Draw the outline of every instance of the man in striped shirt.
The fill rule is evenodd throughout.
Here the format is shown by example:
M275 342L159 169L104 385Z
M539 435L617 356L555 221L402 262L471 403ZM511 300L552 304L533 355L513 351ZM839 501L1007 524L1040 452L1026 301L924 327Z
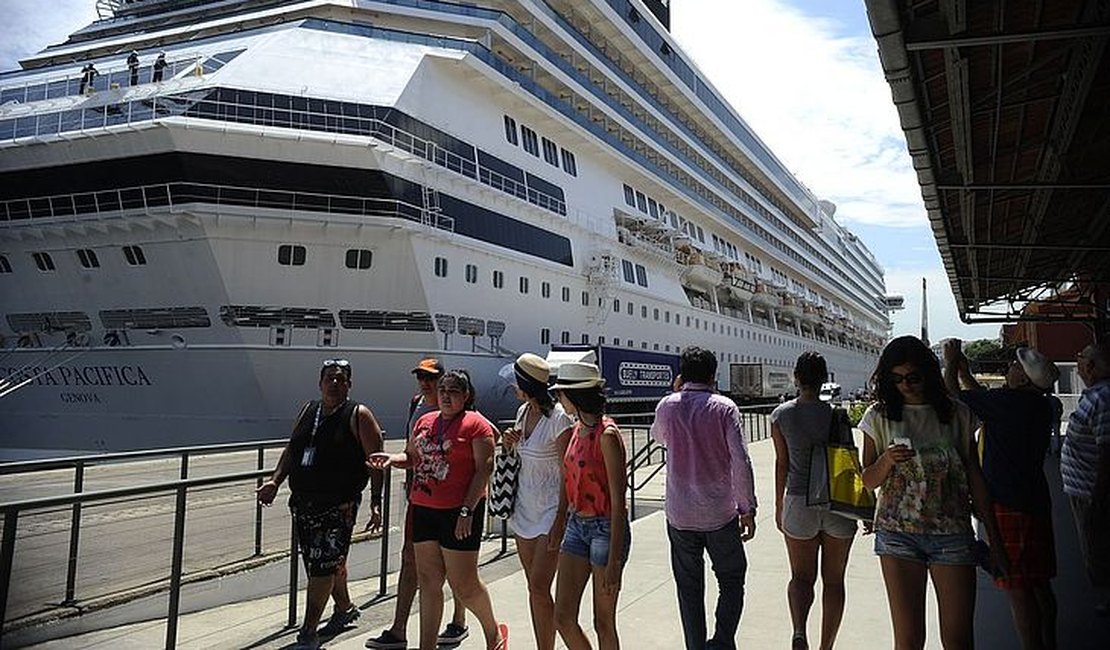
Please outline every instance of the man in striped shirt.
M1077 357L1078 371L1087 386L1070 418L1061 458L1061 470L1065 493L1070 497L1089 578L1094 587L1103 591L1103 600L1096 605L1096 612L1102 615L1110 615L1110 601L1105 600L1105 590L1110 587L1110 342L1087 346Z

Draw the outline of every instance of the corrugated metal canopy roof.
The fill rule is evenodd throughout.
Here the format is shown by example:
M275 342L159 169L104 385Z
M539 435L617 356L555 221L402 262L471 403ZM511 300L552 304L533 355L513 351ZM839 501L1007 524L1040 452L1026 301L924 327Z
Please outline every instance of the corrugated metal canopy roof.
M869 18L922 190L928 214L963 319L985 321L983 306L1026 299L1060 281L1110 282L1110 64L1107 59L1107 42L1110 37L1110 2L1099 0L1004 1L934 0L866 0Z

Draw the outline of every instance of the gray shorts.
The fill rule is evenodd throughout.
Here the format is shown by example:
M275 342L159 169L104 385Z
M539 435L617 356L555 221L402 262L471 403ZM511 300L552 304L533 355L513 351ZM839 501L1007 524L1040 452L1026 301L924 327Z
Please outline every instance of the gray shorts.
M854 537L857 531L857 521L822 508L807 506L805 495L784 494L782 506L782 526L786 535L794 539L805 540L811 539L822 533L838 538L847 539Z

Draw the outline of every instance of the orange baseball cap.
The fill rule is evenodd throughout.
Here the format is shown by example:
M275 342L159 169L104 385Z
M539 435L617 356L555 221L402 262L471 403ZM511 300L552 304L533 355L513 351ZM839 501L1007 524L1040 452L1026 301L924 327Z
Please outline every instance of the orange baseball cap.
M411 372L414 373L422 372L437 375L443 374L444 368L441 362L435 358L426 358L421 360Z

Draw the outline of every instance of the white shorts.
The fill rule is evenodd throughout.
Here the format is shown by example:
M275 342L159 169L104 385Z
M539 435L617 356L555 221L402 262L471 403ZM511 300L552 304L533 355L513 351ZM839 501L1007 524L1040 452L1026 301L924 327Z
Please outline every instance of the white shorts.
M784 494L782 508L782 526L786 535L794 539L807 540L814 538L820 533L843 539L853 538L857 530L857 521L822 508L808 506L804 495Z

